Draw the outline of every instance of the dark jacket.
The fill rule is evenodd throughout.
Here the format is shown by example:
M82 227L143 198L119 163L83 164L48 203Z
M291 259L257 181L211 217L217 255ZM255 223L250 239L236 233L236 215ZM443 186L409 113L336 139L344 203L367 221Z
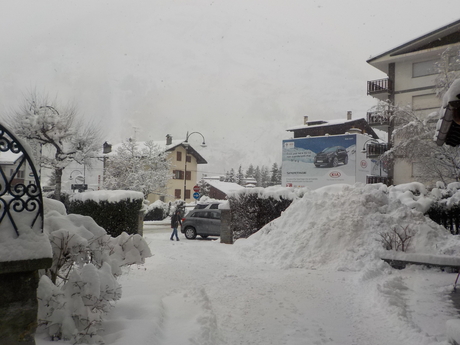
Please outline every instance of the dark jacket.
M171 218L171 228L177 228L179 224L180 225L182 226L180 213L179 212L175 212L173 216Z

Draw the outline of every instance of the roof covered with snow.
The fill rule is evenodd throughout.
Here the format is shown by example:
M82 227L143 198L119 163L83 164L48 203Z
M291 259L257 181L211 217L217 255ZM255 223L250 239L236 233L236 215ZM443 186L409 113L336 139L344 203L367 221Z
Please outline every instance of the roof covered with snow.
M211 186L221 191L226 194L240 190L245 189L244 187L236 183L227 182L212 180L206 180L206 184L207 183Z
M0 164L11 164L9 165L15 164L17 160L21 157L22 157L22 152L18 153L14 153L10 151L2 152L0 150Z

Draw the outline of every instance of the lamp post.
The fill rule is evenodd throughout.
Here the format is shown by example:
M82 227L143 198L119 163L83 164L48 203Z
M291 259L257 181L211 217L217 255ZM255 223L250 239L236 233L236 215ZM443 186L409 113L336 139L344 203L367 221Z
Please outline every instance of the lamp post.
M112 152L112 145L110 144L106 141L103 145L103 174L102 181L104 186L105 180L106 169L107 157L108 159L107 155Z
M184 174L184 189L183 194L184 198L184 202L186 202L186 187L187 167L187 156L189 144L188 141L189 137L193 134L198 134L202 136L203 141L201 145L202 147L206 147L205 139L203 135L199 132L193 132L191 133L187 132L185 142L184 140L183 144L185 148L185 155Z

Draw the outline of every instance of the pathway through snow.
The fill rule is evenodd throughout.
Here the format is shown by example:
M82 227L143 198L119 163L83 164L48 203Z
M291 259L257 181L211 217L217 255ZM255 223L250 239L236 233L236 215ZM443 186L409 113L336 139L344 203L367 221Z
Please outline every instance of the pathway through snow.
M129 273L122 276L123 298L117 305L106 326L106 344L123 345L127 343L169 345L181 344L220 345L252 344L257 345L338 344L342 345L447 344L444 334L444 324L455 312L446 297L446 291L437 286L448 285L453 275L432 271L396 271L392 274L366 278L362 273L327 270L283 269L262 263L244 261L235 254L234 247L207 240L171 242L166 232L146 231L145 236L155 256L147 260L145 267L131 268ZM429 293L438 288L438 297ZM126 315L126 308L132 312Z

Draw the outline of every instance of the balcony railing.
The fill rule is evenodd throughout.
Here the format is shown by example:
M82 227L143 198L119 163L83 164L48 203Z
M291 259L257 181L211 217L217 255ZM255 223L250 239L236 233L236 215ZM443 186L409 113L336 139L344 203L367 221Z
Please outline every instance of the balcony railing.
M370 126L375 126L373 127L380 126L388 126L390 123L390 119L393 114L391 111L387 110L383 111L373 112L367 112L367 121Z
M384 184L389 185L389 178L387 177L382 176L378 176L368 175L366 178L366 183L369 184L383 183Z
M366 157L369 158L373 158L378 157L385 153L388 149L388 144L386 143L369 143L366 147Z
M393 88L391 80L388 78L384 78L386 79L382 79L370 81L367 82L367 94L369 95L373 95L381 93L389 93Z

